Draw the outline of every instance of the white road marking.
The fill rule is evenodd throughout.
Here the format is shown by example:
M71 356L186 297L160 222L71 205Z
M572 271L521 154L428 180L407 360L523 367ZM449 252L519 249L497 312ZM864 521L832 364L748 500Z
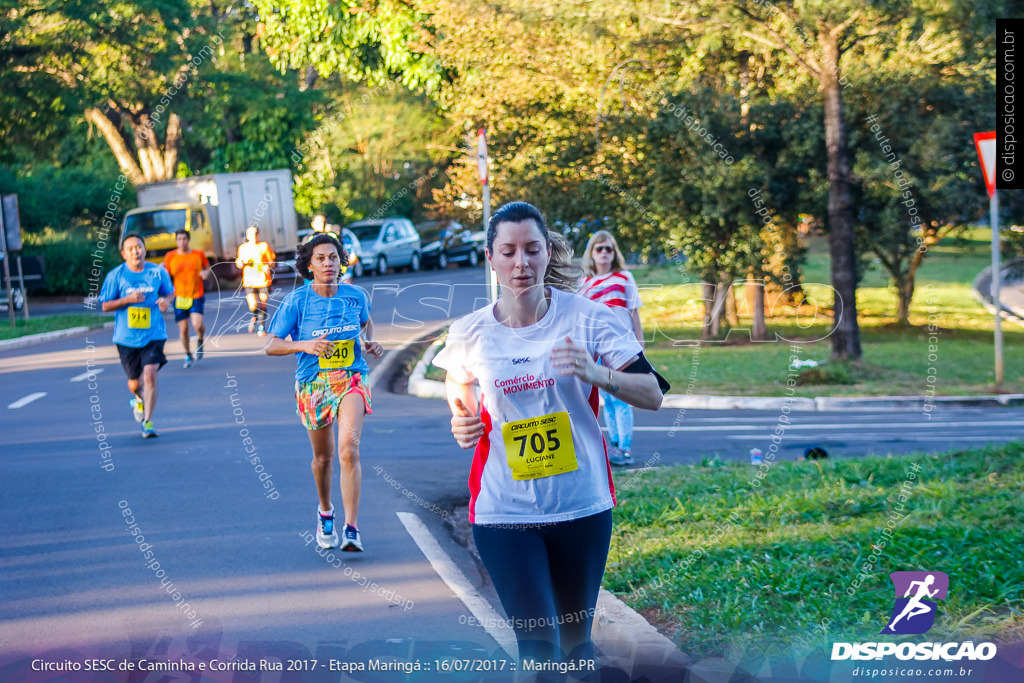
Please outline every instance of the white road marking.
M95 375L103 372L103 368L98 368L75 376L70 379L71 382L80 382L90 378Z
M921 436L915 436L909 439L895 439L901 443L926 442L930 441L946 443L975 443L981 441L1015 441L1020 439L1018 435L1002 435L998 436L986 435L969 435ZM886 443L894 440L878 436L866 436L862 434L856 434L837 432L819 436L819 440L830 441L856 441ZM761 441L770 439L773 434L756 435L726 436L726 439L737 441ZM802 438L812 438L808 435Z
M1021 420L1009 420L1005 421L946 422L932 421L926 421L907 423L887 423L865 424L862 426L874 429L934 429L984 426L988 427L1021 426ZM764 425L726 425L654 426L635 426L633 431L660 432L737 431L747 431L764 429ZM785 424L786 431L807 431L821 429L847 429L851 428L851 423L820 423L798 424Z
M512 657L516 657L517 647L512 629L505 625L506 622L480 594L448 556L418 516L413 513L403 512L395 513L441 579L451 588L492 638Z
M47 392L35 392L7 405L9 409L18 409L46 396Z

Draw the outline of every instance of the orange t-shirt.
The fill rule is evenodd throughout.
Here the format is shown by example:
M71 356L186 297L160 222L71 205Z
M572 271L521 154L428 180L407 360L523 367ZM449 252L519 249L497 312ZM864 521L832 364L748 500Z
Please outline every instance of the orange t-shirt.
M186 254L180 254L176 249L167 253L164 260L164 266L171 276L176 296L195 299L204 296L203 282L199 272L209 268L209 261L203 252L194 249Z
M270 286L272 277L271 265L276 260L276 254L267 242L260 242L254 243L244 242L239 246L237 262L240 262L243 272L242 287L261 288Z

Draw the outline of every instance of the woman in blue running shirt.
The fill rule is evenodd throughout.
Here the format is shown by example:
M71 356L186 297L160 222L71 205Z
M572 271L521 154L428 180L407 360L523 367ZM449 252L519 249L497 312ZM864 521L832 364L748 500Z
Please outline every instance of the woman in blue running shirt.
M370 391L362 379L369 373L363 352L374 358L380 358L384 349L375 339L366 294L362 289L338 282L348 257L334 233L314 233L299 249L295 267L310 282L290 293L275 313L269 328L271 339L265 350L269 356L297 354L295 393L298 415L308 433L313 452L312 468L320 503L317 518L316 539L321 548L339 548L345 551L363 551L357 520L361 483L359 445L364 416L372 412ZM341 540L334 524L334 508L331 502L332 468L336 443L341 469L340 476L345 522ZM333 424L336 420L338 424L337 438Z

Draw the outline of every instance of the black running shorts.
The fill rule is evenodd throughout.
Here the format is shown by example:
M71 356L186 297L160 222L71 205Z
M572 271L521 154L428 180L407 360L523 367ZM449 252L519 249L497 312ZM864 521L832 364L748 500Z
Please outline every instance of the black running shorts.
M116 344L119 353L122 366L129 380L136 380L141 377L144 366L156 364L160 367L166 364L167 360L164 354L164 345L166 340L153 340L142 347L136 348Z

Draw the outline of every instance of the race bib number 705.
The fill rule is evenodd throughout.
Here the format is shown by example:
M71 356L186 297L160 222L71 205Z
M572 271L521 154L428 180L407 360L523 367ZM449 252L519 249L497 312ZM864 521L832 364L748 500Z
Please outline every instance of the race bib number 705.
M568 412L563 411L533 418L505 423L502 427L502 435L508 463L512 471L514 480L529 480L574 471L579 468L574 449Z

